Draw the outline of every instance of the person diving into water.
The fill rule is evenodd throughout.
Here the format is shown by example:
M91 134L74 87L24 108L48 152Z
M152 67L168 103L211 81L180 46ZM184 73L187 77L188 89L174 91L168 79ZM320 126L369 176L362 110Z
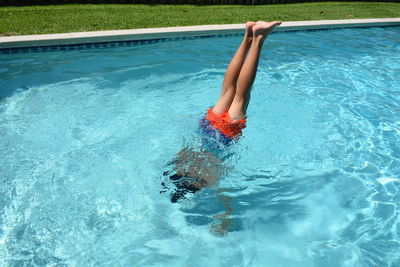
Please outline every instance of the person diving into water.
M245 34L243 40L232 59L226 71L222 86L222 92L215 106L208 110L205 117L200 120L200 130L206 137L204 144L200 149L194 149L187 147L183 148L169 164L173 166L173 171L164 172L164 176L168 178L176 188L171 195L171 202L177 202L184 197L188 193L195 193L203 188L212 186L217 183L223 172L223 164L224 158L219 156L217 150L228 146L242 135L242 131L246 126L246 113L250 98L250 92L256 76L261 50L265 40L275 27L280 25L282 21L276 21L270 22L260 21L254 22L250 21L245 24ZM227 214L231 208L227 206ZM210 142L212 140L216 142Z

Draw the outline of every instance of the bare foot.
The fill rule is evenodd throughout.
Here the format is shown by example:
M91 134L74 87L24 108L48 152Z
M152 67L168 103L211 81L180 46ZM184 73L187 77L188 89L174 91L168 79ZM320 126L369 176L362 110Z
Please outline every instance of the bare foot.
M257 21L256 25L254 25L252 29L254 38L259 38L263 40L264 39L272 32L275 27L280 25L283 22L281 21L266 22L264 21Z
M245 24L246 36L247 37L252 38L253 36L253 34L252 27L256 25L256 22L250 21L249 21Z

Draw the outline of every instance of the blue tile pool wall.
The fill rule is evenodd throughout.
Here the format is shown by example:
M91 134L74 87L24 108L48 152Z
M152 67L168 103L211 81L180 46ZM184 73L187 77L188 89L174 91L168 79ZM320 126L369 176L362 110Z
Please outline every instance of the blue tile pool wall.
M74 44L52 45L40 46L24 47L8 48L0 48L0 54L8 54L25 53L38 52L61 51L66 51L99 48L127 47L142 45L152 44L172 41L189 40L202 39L220 37L228 37L241 36L243 33L238 33L236 34L221 34L215 35L193 36L186 36L166 38L161 38L141 40L112 41L95 42L91 42Z
M160 38L141 40L110 41L96 42L89 42L74 44L49 45L43 46L20 47L10 48L0 48L0 54L14 54L25 53L40 52L63 51L79 50L88 49L108 48L119 47L129 47L133 46L153 44L161 42L201 39L223 37L221 38L230 37L242 36L244 33L229 33L227 34L204 35L202 36L182 36L166 38ZM312 31L331 30L344 29L342 28L331 28L327 29L312 29L300 30L302 31ZM289 31L275 32L272 34L285 34L294 32L298 32L299 30L291 30ZM370 28L375 26L365 27L355 27L350 28ZM394 27L389 25L387 26L378 26L381 27Z

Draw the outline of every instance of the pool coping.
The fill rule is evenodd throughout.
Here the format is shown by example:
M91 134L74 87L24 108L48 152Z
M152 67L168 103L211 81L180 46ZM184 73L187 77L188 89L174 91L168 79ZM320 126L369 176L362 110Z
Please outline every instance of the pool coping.
M212 25L190 26L155 28L124 30L97 31L87 32L79 32L56 34L13 36L0 37L0 49L41 46L60 45L81 44L97 42L104 42L136 40L144 40L185 36L201 36L239 33L243 30L244 24L225 24L221 25ZM363 27L386 26L400 26L400 18L384 18L380 19L357 19L335 20L294 21L283 22L282 25L275 29L275 32L282 32L308 30L318 30L340 28Z

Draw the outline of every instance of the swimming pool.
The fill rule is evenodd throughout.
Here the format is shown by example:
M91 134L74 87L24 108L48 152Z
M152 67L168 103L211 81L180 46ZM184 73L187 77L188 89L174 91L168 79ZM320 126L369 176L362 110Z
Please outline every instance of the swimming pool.
M161 176L168 162L186 145L196 142L198 120L217 99L225 69L242 38L232 37L173 41L140 46L41 53L0 55L0 178L0 265L27 266L360 266L400 266L399 178L400 168L400 27L386 27L272 34L265 45L248 112L249 119L243 136L226 162L227 171L218 188L202 190L181 203L171 204L168 194L161 194ZM225 211L220 195L229 198L232 209L230 233L222 238L213 234L209 230L218 220L214 216Z

